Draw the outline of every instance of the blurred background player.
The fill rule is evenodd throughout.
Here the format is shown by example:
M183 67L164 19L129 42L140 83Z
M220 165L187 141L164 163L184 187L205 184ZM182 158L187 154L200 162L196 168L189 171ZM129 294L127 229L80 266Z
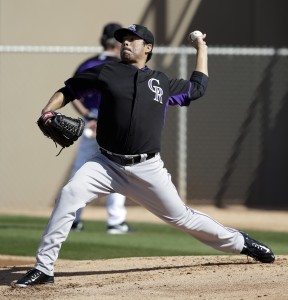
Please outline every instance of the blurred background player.
M70 176L71 178L81 166L98 151L98 145L96 141L96 129L97 125L98 109L101 98L100 94L94 92L82 98L71 102L74 107L80 115L84 117L86 125L84 132L80 139L79 147L77 153ZM96 56L89 58L80 65L75 72L75 74L95 66L113 61L120 61L120 48L121 44L114 39L114 32L123 26L116 23L110 23L103 27L103 32L100 40L103 47L103 52ZM107 225L107 233L112 234L124 234L134 230L134 229L125 222L127 211L125 207L125 196L117 193L113 193L107 197L106 204L106 209L108 214ZM81 231L84 227L81 219L82 209L78 209L75 220L72 226L71 230L76 231Z

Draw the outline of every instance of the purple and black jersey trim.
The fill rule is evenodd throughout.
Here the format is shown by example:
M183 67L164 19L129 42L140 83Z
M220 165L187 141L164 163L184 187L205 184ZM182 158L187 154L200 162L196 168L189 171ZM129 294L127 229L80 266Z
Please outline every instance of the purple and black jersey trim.
M175 95L171 95L168 101L170 106L171 105L188 106L192 100L195 100L203 96L207 87L208 83L208 78L207 76L200 72L194 71L192 74L190 79L188 91L184 93L180 93ZM176 82L180 83L179 82L179 80L170 80L170 85L176 84L174 83Z

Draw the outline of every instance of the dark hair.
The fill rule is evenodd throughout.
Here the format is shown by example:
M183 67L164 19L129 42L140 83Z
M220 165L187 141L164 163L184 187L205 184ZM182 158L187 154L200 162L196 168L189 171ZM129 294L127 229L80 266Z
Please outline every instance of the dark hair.
M153 54L151 49L151 52L148 53L146 61L147 62L151 59ZM145 45L149 44L144 40L143 39L143 44Z

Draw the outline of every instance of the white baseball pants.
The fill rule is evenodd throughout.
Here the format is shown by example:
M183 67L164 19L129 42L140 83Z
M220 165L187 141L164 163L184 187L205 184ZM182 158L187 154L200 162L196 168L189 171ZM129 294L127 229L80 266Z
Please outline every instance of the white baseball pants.
M108 196L106 202L106 210L108 215L107 222L107 226L112 226L120 224L126 220L127 211L125 205L126 197L122 195L117 193L113 193ZM70 176L71 179L77 171L81 168L84 163L94 156L97 151L98 153L98 145L95 138L88 138L83 135L80 138L79 146ZM76 212L75 222L81 221L82 208Z
M77 210L84 207L88 203L97 198L115 192L122 194L128 197L144 207L164 221L175 227L176 227L209 246L221 251L239 254L242 250L244 245L244 238L237 230L225 227L208 216L185 205L181 200L171 180L170 175L166 170L159 154L148 160L138 164L130 166L125 166L119 165L111 161L99 152L94 158L83 165L63 189L61 195L56 203L48 224L44 233L36 255L37 263L34 267L48 275L53 276L54 270L54 264L57 259L62 244L66 239L68 235Z

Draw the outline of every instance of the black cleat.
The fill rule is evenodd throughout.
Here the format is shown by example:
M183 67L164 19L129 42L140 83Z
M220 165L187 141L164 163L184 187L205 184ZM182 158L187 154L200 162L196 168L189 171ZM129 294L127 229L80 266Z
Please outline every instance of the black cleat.
M253 258L254 260L259 261L263 263L273 263L275 260L275 256L270 248L263 244L249 237L249 235L245 233L240 231L244 238L244 246L240 254L244 254Z
M84 230L84 226L82 222L80 221L78 222L73 222L71 229L71 231L78 232L82 231Z
M47 275L40 271L36 269L31 269L31 270L27 272L24 276L14 283L11 285L18 287L26 287L41 284L53 284L54 282L54 276L51 276Z
M125 222L123 222L120 224L112 226L108 226L107 229L107 233L110 234L126 234L131 232L135 232L136 230L128 224Z

